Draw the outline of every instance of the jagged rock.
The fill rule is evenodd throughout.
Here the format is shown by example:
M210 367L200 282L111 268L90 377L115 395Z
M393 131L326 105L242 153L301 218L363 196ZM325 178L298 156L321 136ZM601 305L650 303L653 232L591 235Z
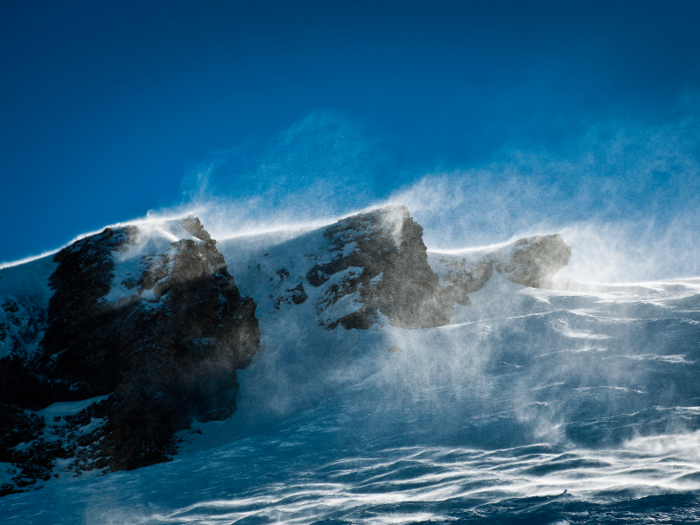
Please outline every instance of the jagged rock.
M306 258L321 259L302 275L307 283L322 293L315 302L320 324L330 330L340 327L347 329L368 329L378 322L382 313L392 325L404 328L425 328L448 324L455 304L470 306L469 294L479 290L497 271L519 285L550 288L552 276L569 261L570 249L558 235L523 239L506 247L469 259L459 256L429 257L422 239L422 229L411 217L404 206L390 206L346 218L324 229L321 233L327 241L317 253L308 253ZM298 272L290 277L289 266L278 270L268 277L261 276L261 262L251 261L248 268L257 268L256 279L269 279L272 286L287 279L297 279ZM274 306L277 310L284 304L293 305L289 294L293 289L287 287L283 294L278 294Z
M571 254L571 249L563 240L559 234L529 237L515 242L510 250L502 249L492 255L495 269L500 273L506 275L511 282L534 288L551 289L553 276L562 268L567 265Z
M108 228L101 233L76 242L56 254L54 260L58 265L50 280L51 287L56 290L49 303L48 319L49 325L42 343L44 348L41 367L51 381L55 399L63 401L91 398L113 392L120 380L125 363L121 352L114 347L124 346L123 339L129 337L128 331L122 329L124 310L115 308L101 299L110 292L114 266L113 251L123 250L128 242L134 242L138 231L134 226L116 230Z
M431 257L431 263L444 281L467 294L471 294L481 289L492 276L494 271L498 272L514 283L529 287L551 289L553 276L568 263L572 250L563 240L559 234L546 236L535 236L522 239L502 248L485 253L478 253L474 256L446 255L442 254Z
M304 303L308 298L308 294L306 292L301 281L297 286L293 288L285 288L285 294L278 297L276 301L275 308L279 309L282 304L286 304L289 305L293 303L297 305Z
M333 276L343 276L330 286L321 301L320 308L325 309L345 297L357 293L362 306L359 311L353 312L329 324L327 328L332 329L340 325L347 329L367 329L378 319L378 311L385 315L393 325L405 328L422 328L447 324L451 316L455 297L452 290L440 286L438 277L428 265L426 248L422 239L422 227L413 220L404 206L390 206L378 210L349 217L326 229L323 235L329 239L335 256L330 262L316 265L307 273L306 278L311 285L318 287L326 283Z
M47 381L35 373L38 348L46 326L46 309L39 306L33 298L22 295L18 297L5 297L0 304L0 357L0 403L21 404L27 408L36 409L46 405L50 398Z
M46 312L31 301L24 301L6 297L0 304L0 355L18 355L22 354L27 357L27 346L36 346L41 332L45 327L45 320Z
M28 410L24 410L12 404L0 403L0 427L3 431L0 435L0 463L11 463L17 465L13 479L14 484L7 484L0 487L0 495L5 495L16 491L15 486L27 486L34 478L39 468L31 454L27 454L26 450L15 450L18 445L35 441L42 435L44 424L40 418ZM42 477L46 474L42 472Z
M203 241L208 242L212 241L210 234L206 231L200 221L198 217L186 217L180 221L180 222L187 232L199 239Z
M57 457L70 457L76 473L98 467L105 471L128 470L168 460L177 449L173 434L188 427L193 420L224 419L234 413L237 389L236 370L246 367L258 348L260 335L253 300L241 296L215 243L197 219L184 219L181 226L195 238L173 242L164 253L139 253L138 248L140 229L134 226L107 230L74 243L54 256L57 266L49 281L55 291L49 302L48 323L39 359L30 363L13 355L0 360L1 397L6 416L20 420L26 409L40 409L54 402L77 401L108 395L87 407L85 412L48 431L65 433L64 448L56 449L34 438L30 457L18 456L12 450L19 434L4 427L0 442L0 453L10 454L22 473L12 490L20 490L32 480L31 470L38 468L36 458L44 458L35 480L44 478ZM115 259L130 257L131 248L140 274L117 280L115 276ZM93 430L86 434L69 429L91 422Z
M108 403L104 400L93 404L73 415L58 416L49 421L31 411L12 405L0 404L0 425L5 431L0 436L0 461L14 464L13 484L6 484L0 490L0 494L7 494L31 488L39 481L47 481L52 477L58 477L54 472L56 459L70 460L65 470L77 478L84 472L96 469L104 473L108 471L108 459L104 455L100 442L104 435L103 424L108 415Z

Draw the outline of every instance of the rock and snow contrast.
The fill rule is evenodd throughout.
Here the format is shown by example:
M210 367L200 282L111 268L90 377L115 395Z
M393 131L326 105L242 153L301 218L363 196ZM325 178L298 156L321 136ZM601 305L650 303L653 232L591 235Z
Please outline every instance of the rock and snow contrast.
M156 230L135 226L111 229L76 242L51 258L53 262L35 261L32 265L50 268L50 274L37 275L33 285L45 290L32 293L3 280L2 359L0 363L3 411L2 460L12 464L17 473L1 489L7 492L31 488L60 477L81 475L87 471L105 472L137 468L167 460L176 450L172 434L188 426L194 417L201 421L226 418L235 410L236 370L247 366L258 347L259 333L253 300L241 296L216 245L196 219L190 218L160 225ZM13 267L2 273L21 273L21 267Z
M213 239L196 217L142 222L108 229L78 241L54 255L0 270L0 483L0 517L15 523L215 523L322 522L345 523L481 521L495 520L504 509L532 522L566 521L574 523L660 513L673 517L673 506L683 506L685 519L700 509L691 491L700 489L700 386L696 380L700 358L700 279L620 286L558 283L553 277L568 263L572 251L559 235L531 236L506 245L441 253L426 249L421 228L402 205L363 212L293 236L272 233Z

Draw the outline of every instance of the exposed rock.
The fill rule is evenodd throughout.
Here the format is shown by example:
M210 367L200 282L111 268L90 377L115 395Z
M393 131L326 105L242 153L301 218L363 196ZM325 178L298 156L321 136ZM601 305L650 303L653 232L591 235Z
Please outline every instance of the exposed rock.
M33 481L44 479L58 457L71 458L76 473L98 467L104 471L128 470L168 460L176 450L175 432L187 428L193 420L224 419L234 413L237 389L236 370L246 367L257 350L260 336L253 300L241 296L215 243L197 219L184 219L181 225L195 238L176 241L164 253L134 254L141 274L115 282L115 258L129 258L128 250L137 244L140 232L135 226L109 230L81 240L60 251L53 259L59 264L49 280L55 292L49 303L47 328L40 359L31 363L13 356L0 360L1 401L5 409L3 417L40 424L25 413L59 401L75 401L110 395L95 404L54 430L65 434L60 451L35 438L29 457L13 452L17 438L25 442L28 438L3 425L0 449L23 473L8 491L21 490L31 481L37 458L45 458ZM71 431L71 425L92 429L86 433ZM120 296L115 291L121 286L125 292Z
M571 249L563 240L559 234L544 236L536 236L518 240L512 245L512 249L503 249L491 255L496 270L500 273L506 275L511 282L534 288L551 289L553 276L562 268L567 265L571 254Z
M43 459L32 453L31 447L26 446L21 450L15 450L20 444L28 444L38 439L42 434L44 424L41 419L30 411L22 409L12 404L0 403L0 427L2 431L0 435L0 463L10 463L17 466L13 471L12 484L7 483L0 486L0 496L16 492L22 488L33 483L38 479L49 477L48 469L42 467Z
M522 239L506 247L480 255L476 260L455 256L443 256L435 263L437 274L429 264L427 251L422 239L422 228L410 216L404 206L391 206L345 219L327 228L324 234L330 241L332 257L330 261L315 265L305 276L310 285L327 288L316 306L320 315L332 313L324 323L328 328L367 329L378 321L380 313L386 316L391 324L404 328L424 328L448 324L455 303L468 306L470 302L468 295L482 288L496 270L515 283L531 287L550 288L554 274L568 262L571 251L559 235ZM352 310L344 315L334 314L334 309L341 312L346 309ZM438 274L442 277L444 285L440 284Z
M46 311L40 308L30 299L25 297L18 299L7 297L0 304L0 356L19 355L26 357L34 351L27 351L29 347L37 347L45 327Z
M104 455L100 442L104 435L104 423L108 415L108 404L105 400L92 404L78 413L55 417L52 421L46 422L40 415L13 405L0 404L0 423L5 431L0 437L0 461L14 464L13 483L4 485L0 490L2 495L25 490L59 475L55 472L56 459L70 460L65 463L62 474L80 478L83 472L97 469L100 473L107 473L109 464L108 459Z
M439 262L441 265L447 268L447 272L441 272L441 276L443 280L468 294L474 293L483 287L493 275L494 267L493 261L486 257L475 263L470 263L464 258L454 259L456 258L440 257Z
M125 346L124 338L130 338L127 327L122 325L130 312L115 308L101 299L109 293L113 277L114 263L112 252L123 249L128 242L134 242L138 232L135 226L116 230L108 228L101 233L78 241L57 253L53 260L59 265L50 278L50 283L55 292L49 303L48 320L49 324L43 343L42 369L51 381L54 399L64 401L91 398L112 392L120 381L125 364L122 353L114 347Z
M198 239L207 242L212 241L210 234L206 231L200 221L198 217L186 217L180 221L180 222L186 231Z
M498 272L514 283L529 287L551 289L553 276L568 263L572 250L563 240L559 234L546 236L535 236L521 239L512 244L490 252L468 256L452 255L437 255L432 257L431 263L443 280L466 293L471 294L481 289L492 276L494 271Z
M37 355L46 325L47 308L41 308L32 297L22 295L18 297L3 297L0 307L0 403L21 404L27 408L37 409L49 402L50 397L47 381L35 373Z
M349 217L328 228L324 234L330 241L335 257L329 262L314 266L306 275L308 282L317 287L327 283L333 275L338 277L324 295L319 305L319 309L325 309L356 293L361 308L329 324L327 328L332 329L340 324L345 328L367 329L377 320L379 311L385 315L393 325L405 328L422 328L447 324L452 314L453 304L456 298L468 304L468 298L464 295L455 296L453 289L441 287L437 276L428 265L426 248L422 239L422 227L413 220L404 206L390 206L378 210Z
M289 305L293 303L294 304L298 305L303 303L307 300L308 296L301 281L297 286L293 288L289 288L285 289L285 294L278 297L275 306L275 308L279 309L281 304L285 304Z

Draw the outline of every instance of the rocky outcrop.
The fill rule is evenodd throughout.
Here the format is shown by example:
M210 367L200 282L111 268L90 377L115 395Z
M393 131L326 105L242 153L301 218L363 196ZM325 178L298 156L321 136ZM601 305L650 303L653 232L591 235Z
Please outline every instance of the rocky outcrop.
M571 255L571 249L563 240L559 234L529 237L515 242L509 249L502 249L489 256L494 262L494 268L500 273L506 276L511 282L533 288L551 289L554 275L562 268L567 265Z
M34 373L40 345L46 326L47 311L33 296L22 293L3 296L0 291L0 403L16 404L21 401L26 407L36 409L47 404L50 398L46 382Z
M6 297L0 303L0 355L17 355L25 359L30 357L34 354L43 334L46 324L46 311L40 307L32 300L24 297L20 298L14 298Z
M0 404L0 427L4 430L0 435L0 461L13 464L12 483L4 483L0 488L0 496L34 488L41 484L59 476L56 470L57 461L63 463L62 474L77 477L88 471L109 472L108 458L100 457L99 450L95 445L104 434L104 423L108 415L108 401L94 402L76 413L53 416L47 419L42 413L20 408L15 405Z
M404 206L391 206L351 216L327 227L269 245L255 241L240 256L231 240L218 244L195 217L108 229L75 242L55 255L54 263L41 266L47 288L26 295L23 286L0 286L0 463L12 465L11 480L0 487L0 494L36 488L52 478L133 469L169 460L179 447L175 435L197 421L223 420L235 412L238 387L236 371L249 365L260 344L259 317L267 323L269 338L291 327L301 334L321 330L315 336L333 340L345 330L380 329L384 323L411 330L449 324L455 304L470 305L469 295L481 289L496 272L523 286L550 288L553 275L568 262L571 250L558 235L526 238L499 249L459 255L428 253L422 237L423 231ZM241 295L221 251L236 269L238 281L257 302ZM401 352L399 346L390 346L388 353Z
M333 257L329 262L316 265L308 271L306 278L312 286L318 287L335 278L318 303L319 310L325 310L347 297L356 294L361 308L327 324L329 330L341 325L346 328L366 329L376 322L380 312L388 318L391 324L404 328L421 328L444 325L449 322L455 302L469 303L465 294L455 294L455 289L440 286L438 277L429 266L426 247L422 239L422 227L413 220L404 206L392 206L350 217L326 229L323 235L329 240Z
M13 487L4 487L5 492L22 489L31 480L44 479L58 458L71 458L75 473L96 468L104 472L133 469L168 460L176 450L175 433L188 427L194 419L205 421L229 417L234 412L237 389L236 370L246 367L258 348L260 334L253 300L241 296L214 241L197 219L189 218L181 222L189 237L171 243L164 252L143 250L138 226L110 229L78 241L55 255L56 269L49 281L55 291L49 302L47 327L39 356L32 362L13 356L0 362L2 417L8 421L0 438L0 453L18 468ZM45 421L31 413L55 402L69 403L95 399L79 412L59 417L59 421ZM25 449L46 449L45 453L19 454L16 442L25 443ZM60 440L45 440L46 436L63 434ZM48 443L61 442L60 447L48 450ZM132 269L125 277L123 267Z
M554 275L567 264L571 255L571 249L558 234L546 236L535 236L522 239L496 250L462 256L438 254L433 256L431 263L444 281L467 294L473 293L482 288L496 271L514 283L533 288L551 289Z
M129 334L119 327L126 312L123 307L115 307L101 299L111 291L115 263L112 251L125 251L127 242L134 242L139 231L134 227L115 230L108 228L101 233L76 242L55 255L54 260L59 265L50 278L50 285L55 291L49 303L48 320L49 324L44 338L41 370L50 379L54 400L70 401L94 397L112 392L120 381L125 363L121 351L114 348L125 345L120 341Z
M329 243L325 262L314 265L305 276L311 286L324 290L316 305L321 324L328 328L367 329L379 321L379 314L386 316L391 324L403 328L424 328L445 325L451 318L454 304L470 305L469 295L481 289L496 271L515 283L535 288L551 288L553 274L567 264L571 251L559 235L529 237L502 248L470 257L428 254L422 239L422 227L415 222L404 206L392 206L349 217L327 228L323 233Z

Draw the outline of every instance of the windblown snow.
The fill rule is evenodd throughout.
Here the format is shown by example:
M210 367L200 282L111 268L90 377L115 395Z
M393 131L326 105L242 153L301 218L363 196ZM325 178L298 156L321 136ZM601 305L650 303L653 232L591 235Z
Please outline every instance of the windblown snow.
M383 315L368 330L327 328L333 322L361 308L358 294L347 294L336 302L328 301L330 290L364 269L351 266L316 287L308 284L306 273L332 256L322 230L311 230L295 237L266 235L219 239L217 245L242 294L255 299L262 345L247 369L240 371L236 412L228 420L197 423L182 433L180 454L171 462L66 484L49 482L44 489L0 498L0 517L3 523L102 524L353 523L490 522L506 515L520 515L525 522L576 523L646 517L688 524L700 518L700 396L700 278L613 286L554 281L554 289L529 288L512 282L496 270L483 287L469 295L471 306L456 304L449 324L431 328L408 329L392 325ZM121 283L137 272L135 252L157 251L190 234L173 222L154 223L148 236L115 258L115 283ZM0 270L0 287L10 291L20 279L31 282L32 301L46 308L51 258ZM476 252L428 253L428 261L444 283L463 258L478 262L489 250ZM32 311L17 311L12 334L22 335ZM48 406L44 417L80 408L67 403ZM104 300L115 302L132 293L118 284Z

